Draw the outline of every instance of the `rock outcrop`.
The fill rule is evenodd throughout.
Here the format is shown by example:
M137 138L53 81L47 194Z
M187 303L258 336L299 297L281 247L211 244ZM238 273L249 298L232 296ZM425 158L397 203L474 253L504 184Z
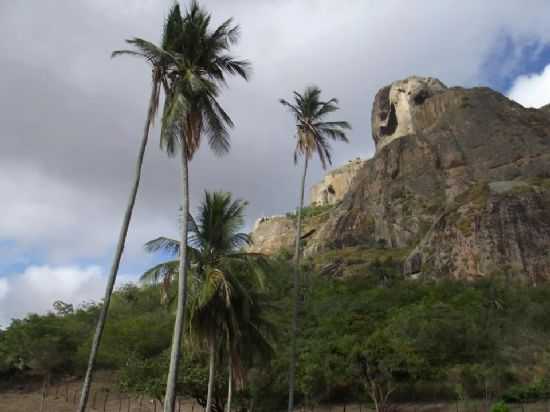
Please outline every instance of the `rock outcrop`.
M377 151L394 140L401 137L414 134L419 130L423 130L430 126L437 118L440 110L445 109L434 106L432 113L424 107L426 99L443 92L448 88L437 79L412 76L406 79L395 82L383 88L376 94L371 115L372 134Z
M498 272L512 273L534 282L550 278L550 116L547 109L526 109L489 88L447 88L436 79L412 77L383 88L376 96L372 113L372 129L378 152L373 158L362 162L341 201L332 208L306 244L305 254L311 256L324 251L352 247L384 248L410 250L403 262L403 271L410 276L449 276L459 278L473 278ZM257 244L257 250L263 250L262 244Z
M262 217L256 221L251 234L252 246L251 244L250 251L255 253L259 252L267 254L273 254L283 249L290 249L294 238L295 227L291 218L283 215L278 216Z
M336 204L342 200L349 189L354 178L363 165L364 161L359 158L355 158L343 166L329 172L322 181L314 185L310 191L310 205L315 206L323 206Z

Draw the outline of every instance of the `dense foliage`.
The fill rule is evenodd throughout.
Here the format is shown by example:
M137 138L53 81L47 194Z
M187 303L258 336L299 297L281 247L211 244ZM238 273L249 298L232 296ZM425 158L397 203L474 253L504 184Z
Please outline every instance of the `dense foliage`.
M362 276L339 279L309 274L305 301L302 307L302 331L298 343L297 391L299 402L316 403L347 400L369 400L373 387L389 395L388 401L480 398L503 399L509 402L547 397L550 390L550 285L529 287L502 277L469 282L446 280L437 281L400 279L395 266L377 262ZM146 393L161 398L164 388L174 310L159 304L160 286L128 286L118 289L113 298L112 311L100 352L100 368L114 370L122 390ZM5 381L20 375L52 373L57 376L82 373L86 354L98 309L98 305L88 304L75 309L57 302L56 311L46 315L31 315L13 323L0 334L0 372ZM266 282L273 305L270 315L278 330L274 354L270 361L256 361L249 370L245 385L240 387L235 400L236 406L255 404L256 410L272 410L286 403L287 383L289 322L291 310L291 266L280 258L272 263L272 270ZM207 351L186 341L191 350L182 363L184 381L178 382L178 390L203 402L208 378ZM222 406L227 383L227 371L222 369L216 379L216 403Z

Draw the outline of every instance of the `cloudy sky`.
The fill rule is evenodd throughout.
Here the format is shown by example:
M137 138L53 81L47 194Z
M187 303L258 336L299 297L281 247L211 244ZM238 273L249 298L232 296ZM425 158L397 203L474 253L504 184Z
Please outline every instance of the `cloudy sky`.
M74 304L101 296L126 201L146 109L150 71L143 62L127 58L110 60L110 51L124 47L124 39L136 36L158 42L165 14L174 0L0 0L0 135L0 326L31 311L46 311L57 298ZM448 85L488 85L527 106L537 107L550 102L550 2L542 0L385 1L363 0L203 0L217 22L233 16L242 28L242 40L235 53L252 61L254 73L250 82L231 81L221 101L236 123L230 155L216 159L205 145L191 165L191 203L194 208L204 190L223 189L249 201L247 228L261 215L284 213L294 207L298 194L299 172L291 160L293 145L292 120L276 100L310 84L320 85L326 97L338 96L342 109L337 116L352 123L351 144L334 146L335 166L355 157L372 157L373 151L369 122L372 97L382 85L413 74L437 77ZM179 199L178 163L159 151L157 129L146 154L143 177L119 281L133 280L156 259L143 251L143 242L159 235L176 236ZM309 185L322 177L322 169L313 167L309 176Z

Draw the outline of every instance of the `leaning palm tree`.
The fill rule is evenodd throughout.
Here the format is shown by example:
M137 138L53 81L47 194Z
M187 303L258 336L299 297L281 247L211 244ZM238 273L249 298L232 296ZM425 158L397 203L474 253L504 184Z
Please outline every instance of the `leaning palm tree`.
M221 86L225 85L226 75L237 75L248 80L250 64L246 61L237 59L229 54L229 49L239 40L239 26L233 24L232 19L227 20L216 28L211 29L211 16L194 0L184 15L181 33L176 48L171 54L175 62L175 68L168 74L167 91L161 133L161 145L171 157L179 151L181 163L182 211L181 244L187 244L189 205L189 190L188 163L199 148L202 137L207 136L209 144L216 154L223 154L229 151L230 143L228 129L233 126L231 119L218 102ZM177 375L183 335L185 310L187 298L187 248L182 248L179 258L177 307L164 406L164 412L173 412L175 403Z
M189 238L187 249L192 276L189 283L191 291L190 326L194 336L207 344L209 351L209 376L206 411L212 410L216 354L219 349L224 336L235 335L237 322L245 311L237 311L237 302L247 301L248 289L244 285L252 284L243 274L254 275L260 283L264 259L262 255L244 252L240 250L251 242L248 235L239 231L243 224L243 214L246 202L232 199L230 194L221 192L210 193L206 192L196 220L188 214L188 228ZM177 256L181 256L181 242L163 236L146 243L146 249L153 252L159 250ZM164 282L175 277L174 261L170 260L156 266L145 273L145 279Z
M294 259L293 300L293 312L291 338L291 355L289 371L289 385L288 412L292 411L294 407L294 395L296 360L296 338L298 330L298 314L300 279L300 267L301 223L305 185L308 163L312 156L316 153L320 159L322 167L326 169L327 164L331 164L331 148L328 140L348 142L345 130L352 128L347 121L324 121L327 115L338 110L338 101L335 97L327 101L321 101L321 90L314 85L306 88L303 94L294 91L294 104L280 98L280 103L289 109L296 121L296 145L294 153L294 162L297 163L300 156L304 156L304 164L300 190L299 204L297 209L295 249Z
M132 50L123 50L113 52L112 56L129 55L140 57L150 64L152 71L152 82L144 130L139 149L134 178L130 194L118 240L106 288L103 302L92 343L87 369L83 384L78 408L78 412L84 412L87 404L95 364L108 312L110 301L117 275L137 194L141 176L142 166L150 129L153 124L158 108L162 84L166 84L166 76L171 60L166 51L172 49L177 42L182 25L182 21L179 7L176 3L171 9L163 29L161 48L140 38L136 38L126 41L136 49Z

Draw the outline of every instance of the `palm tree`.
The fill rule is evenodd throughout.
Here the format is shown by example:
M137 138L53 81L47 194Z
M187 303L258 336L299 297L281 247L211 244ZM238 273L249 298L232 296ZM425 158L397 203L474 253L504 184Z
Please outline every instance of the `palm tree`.
M226 75L237 75L248 80L250 64L246 61L237 59L229 54L229 49L239 40L239 26L233 24L232 19L228 19L215 29L211 29L211 16L194 0L184 15L181 33L176 49L171 55L175 62L175 68L168 74L167 95L163 117L163 126L161 130L161 145L171 156L175 155L178 145L181 163L182 203L182 223L180 244L187 244L187 233L189 209L189 190L188 163L199 148L203 136L207 136L209 145L217 155L228 152L230 145L228 129L233 126L231 119L218 102L220 87L226 84ZM183 248L179 257L179 266L177 307L164 407L164 412L173 412L175 403L177 375L184 327L184 320L187 295L187 248Z
M226 412L231 412L233 389L233 381L237 380L242 386L244 383L245 371L257 358L263 361L270 358L274 352L270 341L275 335L275 327L268 319L266 313L271 307L268 296L263 291L263 285L254 282L257 278L254 274L248 273L250 267L245 267L235 273L242 275L241 285L243 285L246 293L233 297L231 307L232 318L228 319L225 325L226 354L228 362L228 387L226 407Z
M81 392L78 411L84 412L87 404L94 368L106 320L111 298L119 267L136 198L141 176L142 166L150 129L153 123L158 109L161 89L168 69L170 59L166 52L177 43L182 22L179 6L175 4L170 11L163 29L161 48L142 39L136 38L126 41L136 48L133 50L127 50L115 51L112 55L113 57L124 54L136 56L145 59L152 67L152 83L143 135L140 144L133 183L118 240L106 288L103 302L92 343L87 369Z
M297 209L296 232L296 238L295 242L293 292L294 296L291 338L291 355L289 371L289 387L288 412L292 411L294 407L294 395L296 360L296 339L298 327L298 307L299 303L301 224L305 185L308 163L311 157L317 152L323 168L326 169L327 163L331 165L331 151L329 140L348 142L345 130L352 128L347 121L324 121L327 115L338 110L338 101L335 97L327 101L320 101L321 91L317 86L311 86L306 88L303 94L294 91L294 104L280 98L280 103L289 109L296 121L296 136L297 140L294 155L294 162L297 163L299 157L304 156L304 165L300 191L299 204Z
M251 243L248 234L238 232L244 223L243 214L246 202L232 199L230 194L221 192L210 193L206 192L196 220L188 214L188 226L189 238L187 250L190 257L190 265L193 276L189 284L191 288L190 327L195 337L207 343L209 351L209 378L206 410L210 412L212 408L216 354L224 338L235 345L245 319L253 319L249 325L259 324L256 318L246 315L246 309L250 309L249 287L244 287L252 284L249 278L254 275L259 283L263 259L262 255L243 252L241 248ZM146 243L146 249L153 252L160 250L181 257L181 243L163 236ZM144 274L144 278L158 281L174 278L174 260L159 264Z

